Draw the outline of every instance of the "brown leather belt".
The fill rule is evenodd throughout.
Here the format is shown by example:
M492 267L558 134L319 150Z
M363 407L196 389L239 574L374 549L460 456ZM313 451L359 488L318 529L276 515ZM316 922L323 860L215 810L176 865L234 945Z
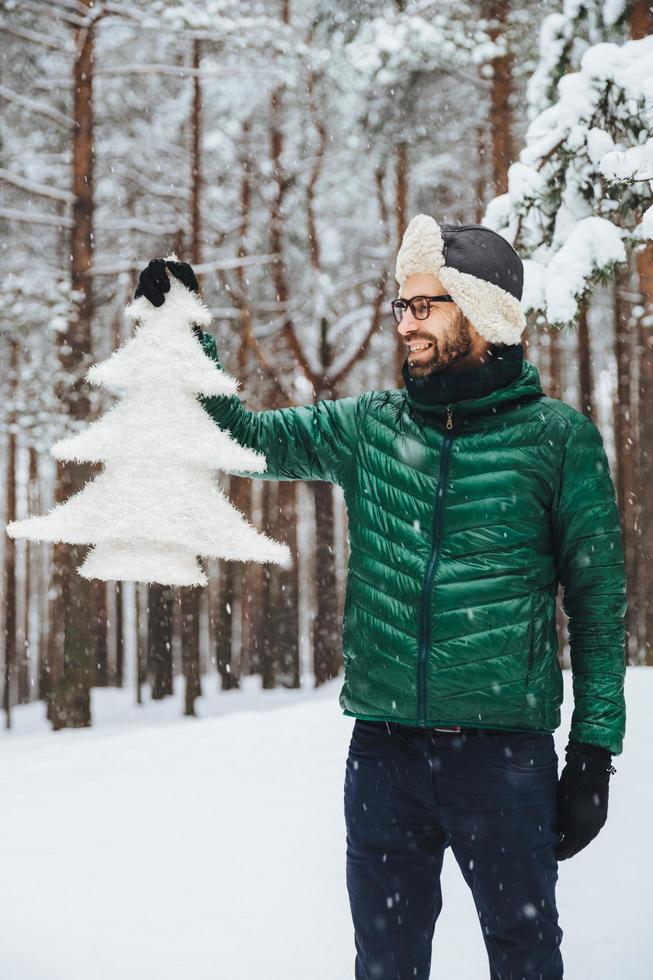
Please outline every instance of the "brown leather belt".
M485 728L468 727L459 725L453 726L409 726L394 722L384 722L390 733L392 726L409 734L426 734L434 732L454 733L462 733L476 735L483 734L496 735L505 734L504 730Z

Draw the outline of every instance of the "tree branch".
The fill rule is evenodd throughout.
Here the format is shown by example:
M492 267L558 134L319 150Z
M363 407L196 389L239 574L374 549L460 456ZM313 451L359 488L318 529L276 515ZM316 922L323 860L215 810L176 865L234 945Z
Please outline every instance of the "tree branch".
M373 334L377 331L381 321L382 308L385 297L385 288L389 272L385 269L379 281L377 296L374 303L373 312L368 329L358 349L329 379L331 386L335 387L340 380L347 375L354 365L366 352L366 348Z
M64 202L70 204L75 200L75 196L70 192L65 190L61 190L33 181L28 180L18 175L12 174L0 167L0 180L6 183L39 196Z
M63 52L67 54L72 54L72 49L69 45L65 45L54 40L50 37L3 21L0 24L0 29L6 33L10 34L23 40L27 40L51 49Z
M19 95L3 85L0 85L0 98L4 98L7 101L24 107L35 113L43 115L70 128L74 127L74 122L72 118L67 116L55 109L26 96Z
M74 222L72 218L67 217L7 208L0 208L0 218L6 218L9 220L30 224L36 224L70 228L74 227Z

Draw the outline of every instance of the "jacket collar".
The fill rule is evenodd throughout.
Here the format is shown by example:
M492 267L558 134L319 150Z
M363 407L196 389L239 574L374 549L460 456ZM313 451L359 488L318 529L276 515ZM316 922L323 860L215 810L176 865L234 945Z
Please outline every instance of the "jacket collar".
M444 416L448 406L454 408L456 415L470 415L490 409L500 403L543 394L538 371L534 365L523 358L523 344L516 344L497 348L493 357L480 367L462 371L444 371L425 378L411 378L406 358L402 367L406 398L411 408L427 415Z

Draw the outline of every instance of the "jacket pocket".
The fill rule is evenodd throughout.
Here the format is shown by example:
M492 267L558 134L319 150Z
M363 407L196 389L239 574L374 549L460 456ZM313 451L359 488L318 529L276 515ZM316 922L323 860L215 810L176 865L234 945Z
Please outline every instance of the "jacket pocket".
M532 593L530 602L531 612L530 627L528 637L528 655L526 681L527 689L535 675L538 687L542 680L542 674L546 668L546 660L550 633L551 615L555 616L555 607L551 608L550 597L546 590L537 590Z

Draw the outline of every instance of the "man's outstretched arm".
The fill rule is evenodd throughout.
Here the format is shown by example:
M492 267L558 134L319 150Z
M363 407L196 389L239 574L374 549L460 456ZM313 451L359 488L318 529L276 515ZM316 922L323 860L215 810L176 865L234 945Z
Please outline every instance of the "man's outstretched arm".
M313 405L251 412L242 403L237 395L230 396L200 397L200 402L218 425L229 432L239 443L265 455L268 469L262 473L243 472L242 475L254 478L285 480L320 480L341 483L354 458L358 436L358 418L360 398L351 397L334 400L322 400ZM217 351L214 336L204 333L202 344L206 354L222 367Z

